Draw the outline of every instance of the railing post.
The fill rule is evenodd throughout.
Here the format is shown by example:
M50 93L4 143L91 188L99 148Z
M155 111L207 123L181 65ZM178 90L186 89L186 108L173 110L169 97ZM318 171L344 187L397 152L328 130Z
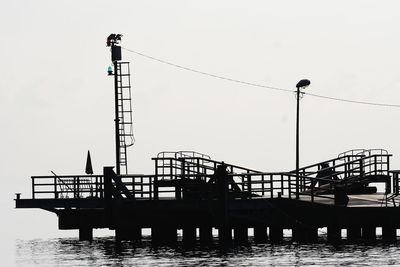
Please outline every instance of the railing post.
M262 185L261 183L262 191L262 196L266 195L265 194L265 181L264 177L265 177L263 173L261 176Z
M98 176L95 176L95 196L97 199L98 195Z
M141 196L143 199L144 195L144 181L145 181L144 177L141 177Z
M185 178L186 171L185 170L186 166L185 161L184 159L181 159L181 171L182 179ZM189 166L188 174L190 174L190 163Z
M93 177L90 177L89 184L88 184L90 195L90 197L93 197L94 196L93 187Z
M360 161L360 180L362 180L364 173L364 159L362 158L358 161Z
M132 194L133 198L136 198L136 189L135 178L134 176L130 177L132 178L132 183L131 181L132 185ZM142 192L142 187L141 190ZM141 184L142 186L142 183Z
M54 192L55 196L54 194L55 199L58 199L57 184L57 177L54 177Z
M35 178L33 177L31 177L32 183L32 199L35 199Z
M158 178L158 161L156 158L155 163L155 174L153 182L154 192L154 200L158 200L158 188L157 184Z
M291 196L291 176L289 173L288 178L288 195L289 199L293 198ZM283 174L280 175L283 177Z
M73 198L76 198L76 184L75 177L72 178L73 190Z
M311 201L313 204L314 200L314 186L312 182L311 183Z
M105 182L104 175L100 177L100 182L99 180L100 186L100 197L103 198L105 197Z
M273 176L274 175L270 174L270 188L271 192L270 195L271 193L271 198L275 197L273 195L273 188L274 190L273 185Z
M153 194L152 185L152 176L149 176L148 179L148 186L149 196L149 200L152 200L153 199L152 192Z
M250 200L252 197L252 185L251 176L249 175L247 175L248 188L249 196ZM248 171L247 173L249 173Z
M170 178L172 181L173 177L173 170L174 172L173 165L173 160L171 157L170 162Z
M77 191L77 196L75 197L80 198L80 178L78 177L73 177L76 179Z
M387 175L389 175L390 165L390 156L388 155L386 155L387 159L386 166L387 168L386 173L387 171Z

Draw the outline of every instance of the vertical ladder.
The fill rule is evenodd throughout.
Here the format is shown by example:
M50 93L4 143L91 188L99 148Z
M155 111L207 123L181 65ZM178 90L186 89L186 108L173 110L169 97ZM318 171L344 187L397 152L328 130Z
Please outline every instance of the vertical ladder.
M135 139L134 141L133 129L131 93L130 69L129 62L123 62L115 61L114 64L116 64L117 88L117 98L118 112L117 117L119 133L119 138L118 142L119 148L119 159L121 174L125 173L126 174L128 173L127 160L127 147L133 146Z

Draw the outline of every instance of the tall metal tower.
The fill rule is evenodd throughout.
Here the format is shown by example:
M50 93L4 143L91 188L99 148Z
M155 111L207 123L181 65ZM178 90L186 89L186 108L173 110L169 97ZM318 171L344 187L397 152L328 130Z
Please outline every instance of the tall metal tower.
M129 62L121 62L122 57L121 54L121 46L119 46L122 35L120 34L111 34L107 39L107 47L111 47L111 57L113 68L109 68L108 73L110 76L114 76L115 102L115 131L116 153L116 171L117 175L123 174L127 174L128 170L127 161L127 147L132 146L134 143L133 128L131 94L130 69Z

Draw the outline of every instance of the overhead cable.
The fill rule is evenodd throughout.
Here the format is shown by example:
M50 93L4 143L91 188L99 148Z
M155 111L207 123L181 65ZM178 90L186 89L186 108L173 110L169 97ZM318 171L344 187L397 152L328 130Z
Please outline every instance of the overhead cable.
M269 89L271 90L287 92L294 93L295 91L293 90L265 85L241 80L227 77L206 72L198 70L192 68L177 64L161 59L151 56L142 53L128 48L122 47L126 51L130 52L148 59L162 63L171 66L184 70L207 76L219 79L237 83L250 86ZM318 98L349 103L367 105L385 107L400 108L400 104L393 104L383 103L364 101L355 100L340 98L327 96L305 92L303 94Z

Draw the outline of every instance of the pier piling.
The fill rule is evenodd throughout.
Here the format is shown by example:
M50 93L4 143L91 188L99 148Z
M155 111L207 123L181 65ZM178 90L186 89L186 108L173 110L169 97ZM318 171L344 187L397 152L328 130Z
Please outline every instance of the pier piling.
M177 241L177 230L175 227L171 226L155 226L151 228L151 236L153 244L159 244L164 245L164 244L168 245L172 245L176 243Z
M191 226L184 226L182 230L182 236L183 244L186 246L191 246L195 245L197 237L196 234L196 228Z
M397 241L397 230L395 226L389 224L387 225L383 225L382 228L382 241L388 243L393 243Z
M120 226L115 229L115 235L116 241L138 241L140 242L142 237L141 232L141 228L137 227Z
M376 227L374 226L363 226L362 229L362 239L367 242L372 242L376 241Z
M361 227L359 226L351 226L347 228L347 241L354 242L355 242L361 239L362 235Z
M199 230L199 234L200 242L201 245L206 245L211 244L213 239L212 228L211 226L201 226Z
M81 227L83 228L79 228L79 240L82 241L92 241L93 239L93 229L89 227Z
M292 237L293 241L299 242L306 243L316 242L318 239L318 228L313 226L310 226L298 225L292 228Z
M266 243L268 241L267 226L263 225L258 225L254 227L254 233L253 231L254 237L254 241L257 243Z
M279 243L283 241L283 228L280 226L270 226L269 228L269 232L270 242L273 243Z
M239 244L243 244L248 242L248 228L244 226L236 226L234 229L234 239L235 243Z
M333 244L340 243L342 239L341 234L341 229L339 226L335 226L336 225L332 226L328 226L327 229L327 240L328 242Z

